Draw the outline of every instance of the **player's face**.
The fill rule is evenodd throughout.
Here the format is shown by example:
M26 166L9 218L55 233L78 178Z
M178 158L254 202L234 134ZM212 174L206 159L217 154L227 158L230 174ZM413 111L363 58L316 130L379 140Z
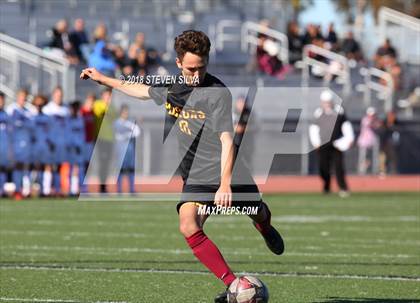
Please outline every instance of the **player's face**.
M1 111L4 107L5 101L3 97L1 95L0 98L0 109Z
M111 92L107 91L104 91L102 94L102 99L105 103L109 105L111 101Z
M330 112L331 111L333 107L333 103L328 101L322 101L321 104L322 109L326 112Z
M202 82L206 74L207 66L208 62L208 58L199 56L189 52L187 52L182 59L177 58L176 61L177 65L181 70L183 75L186 79L188 85L195 86ZM194 78L199 79L199 83L194 82Z
M24 106L26 102L27 94L24 92L19 92L17 96L17 97L16 101L18 105L22 107Z
M58 104L59 105L63 104L62 103L63 94L61 90L62 89L58 89L54 90L53 94L53 98L54 102Z
M121 111L121 118L125 120L127 120L129 115L128 114L128 110L125 109Z

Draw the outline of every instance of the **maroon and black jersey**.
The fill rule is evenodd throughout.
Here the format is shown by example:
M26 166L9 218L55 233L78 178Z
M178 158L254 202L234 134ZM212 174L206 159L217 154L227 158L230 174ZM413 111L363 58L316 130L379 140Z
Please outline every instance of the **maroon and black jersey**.
M185 183L194 184L216 184L220 182L221 145L220 136L221 132L233 132L232 111L232 96L227 87L217 78L207 73L202 83L197 87L189 86L179 81L174 81L172 85L150 87L149 94L158 105L164 105L166 110L165 123L165 139L169 132L176 133L179 148L180 164L179 169Z

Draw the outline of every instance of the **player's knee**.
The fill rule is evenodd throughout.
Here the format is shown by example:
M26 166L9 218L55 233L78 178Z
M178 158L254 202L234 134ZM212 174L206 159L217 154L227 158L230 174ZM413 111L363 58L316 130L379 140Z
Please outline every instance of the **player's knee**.
M201 229L200 228L195 222L180 222L179 229L181 233L184 237L189 237Z

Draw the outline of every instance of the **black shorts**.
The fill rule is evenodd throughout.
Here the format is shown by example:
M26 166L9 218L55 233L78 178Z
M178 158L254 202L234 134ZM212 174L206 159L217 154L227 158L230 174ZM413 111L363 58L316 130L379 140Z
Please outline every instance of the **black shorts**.
M199 205L214 206L214 200L215 194L219 188L219 185L204 185L184 184L181 199L177 206L177 210L178 214L181 206L185 203L189 202L193 202ZM262 201L260 193L257 186L253 184L248 185L231 185L232 195L232 207L243 207L256 206L260 208Z

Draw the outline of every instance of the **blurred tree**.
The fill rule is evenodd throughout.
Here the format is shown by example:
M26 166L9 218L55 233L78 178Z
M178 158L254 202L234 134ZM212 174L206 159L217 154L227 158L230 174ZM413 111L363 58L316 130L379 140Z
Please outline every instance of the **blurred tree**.
M297 20L300 13L305 10L307 9L314 4L314 0L290 0L290 2L289 2L293 9L294 20Z

